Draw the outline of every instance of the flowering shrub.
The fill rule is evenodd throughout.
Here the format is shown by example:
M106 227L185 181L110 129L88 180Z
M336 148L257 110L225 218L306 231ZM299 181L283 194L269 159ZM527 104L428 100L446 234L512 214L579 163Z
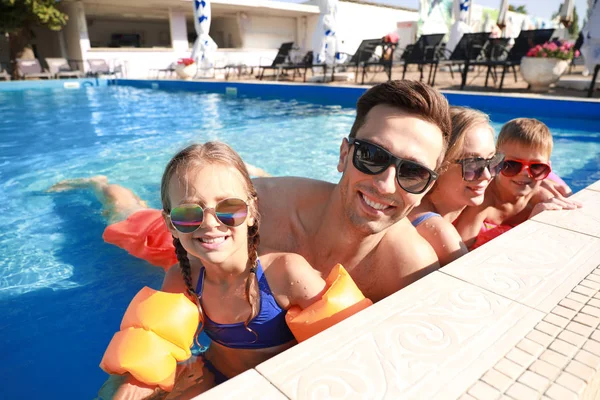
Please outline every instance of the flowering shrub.
M552 58L557 58L563 60L571 60L574 56L577 57L579 56L579 51L574 49L574 43L558 40L547 42L542 45L538 45L534 47L529 50L526 56L529 57Z
M190 58L182 58L177 61L177 64L181 64L186 66L190 65L194 63L194 59Z

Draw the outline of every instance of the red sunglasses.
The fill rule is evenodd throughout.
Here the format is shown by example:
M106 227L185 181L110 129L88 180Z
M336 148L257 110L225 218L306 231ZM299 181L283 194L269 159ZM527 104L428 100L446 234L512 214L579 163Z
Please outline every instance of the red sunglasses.
M527 170L529 176L535 180L543 180L549 175L551 171L551 167L549 164L540 162L523 160L515 159L505 159L501 172L504 176L509 177L513 177L519 174L523 169Z

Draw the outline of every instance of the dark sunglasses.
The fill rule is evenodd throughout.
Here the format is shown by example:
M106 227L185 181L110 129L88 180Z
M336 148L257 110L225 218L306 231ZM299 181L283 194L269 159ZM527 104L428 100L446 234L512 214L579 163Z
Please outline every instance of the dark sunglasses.
M519 174L523 169L527 170L529 176L535 180L543 180L550 174L551 170L551 166L545 163L539 162L515 159L508 159L504 161L503 166L501 172L504 176L509 177L513 177Z
M486 168L487 168L492 178L496 176L500 171L502 167L504 159L504 154L498 153L489 159L479 158L467 158L455 161L456 164L460 164L462 167L462 176L464 181L470 182L479 180L483 174Z
M202 224L206 213L212 211L217 219L223 224L229 227L236 227L245 222L248 214L248 205L244 200L236 198L231 198L220 201L214 208L207 207L203 208L196 204L183 204L172 209L169 215L172 224L176 230L182 233L194 233Z
M355 146L352 160L355 168L361 172L370 175L376 175L382 173L391 165L395 165L397 182L402 189L411 194L419 194L424 192L429 186L434 181L438 178L438 174L432 170L418 163L395 156L385 149L377 145L366 141L353 138L348 138L349 144Z

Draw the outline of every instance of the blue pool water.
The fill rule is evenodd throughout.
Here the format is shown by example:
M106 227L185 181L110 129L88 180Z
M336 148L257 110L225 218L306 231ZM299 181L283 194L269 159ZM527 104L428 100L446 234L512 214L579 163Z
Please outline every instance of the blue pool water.
M76 90L37 90L0 93L0 190L2 219L0 223L0 351L2 361L0 371L4 384L0 386L0 399L33 398L93 398L106 376L98 367L99 361L131 298L144 285L159 288L163 272L103 242L101 236L105 223L94 195L85 191L47 194L44 190L62 179L103 174L113 182L130 187L153 207L159 207L159 181L165 164L174 153L188 143L216 139L229 143L249 162L275 175L298 175L336 182L340 178L335 168L341 138L348 134L354 117L354 110L335 106L320 106L292 101L237 99L214 94L156 91L123 87L107 87ZM600 133L593 123L542 118L552 129L555 139L555 149L552 161L555 171L577 190L600 178ZM515 116L491 113L496 129Z

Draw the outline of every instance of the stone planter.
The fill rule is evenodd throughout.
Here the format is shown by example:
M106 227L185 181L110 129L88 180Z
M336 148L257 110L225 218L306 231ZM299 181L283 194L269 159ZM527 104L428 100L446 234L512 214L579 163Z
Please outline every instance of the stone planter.
M183 64L177 64L175 68L175 71L180 78L183 79L187 80L191 79L196 75L197 69L197 64L193 63L187 66Z
M569 64L568 61L555 58L527 57L522 57L520 69L523 77L526 82L530 84L530 89L537 92L548 91L550 84L555 83L566 70Z

